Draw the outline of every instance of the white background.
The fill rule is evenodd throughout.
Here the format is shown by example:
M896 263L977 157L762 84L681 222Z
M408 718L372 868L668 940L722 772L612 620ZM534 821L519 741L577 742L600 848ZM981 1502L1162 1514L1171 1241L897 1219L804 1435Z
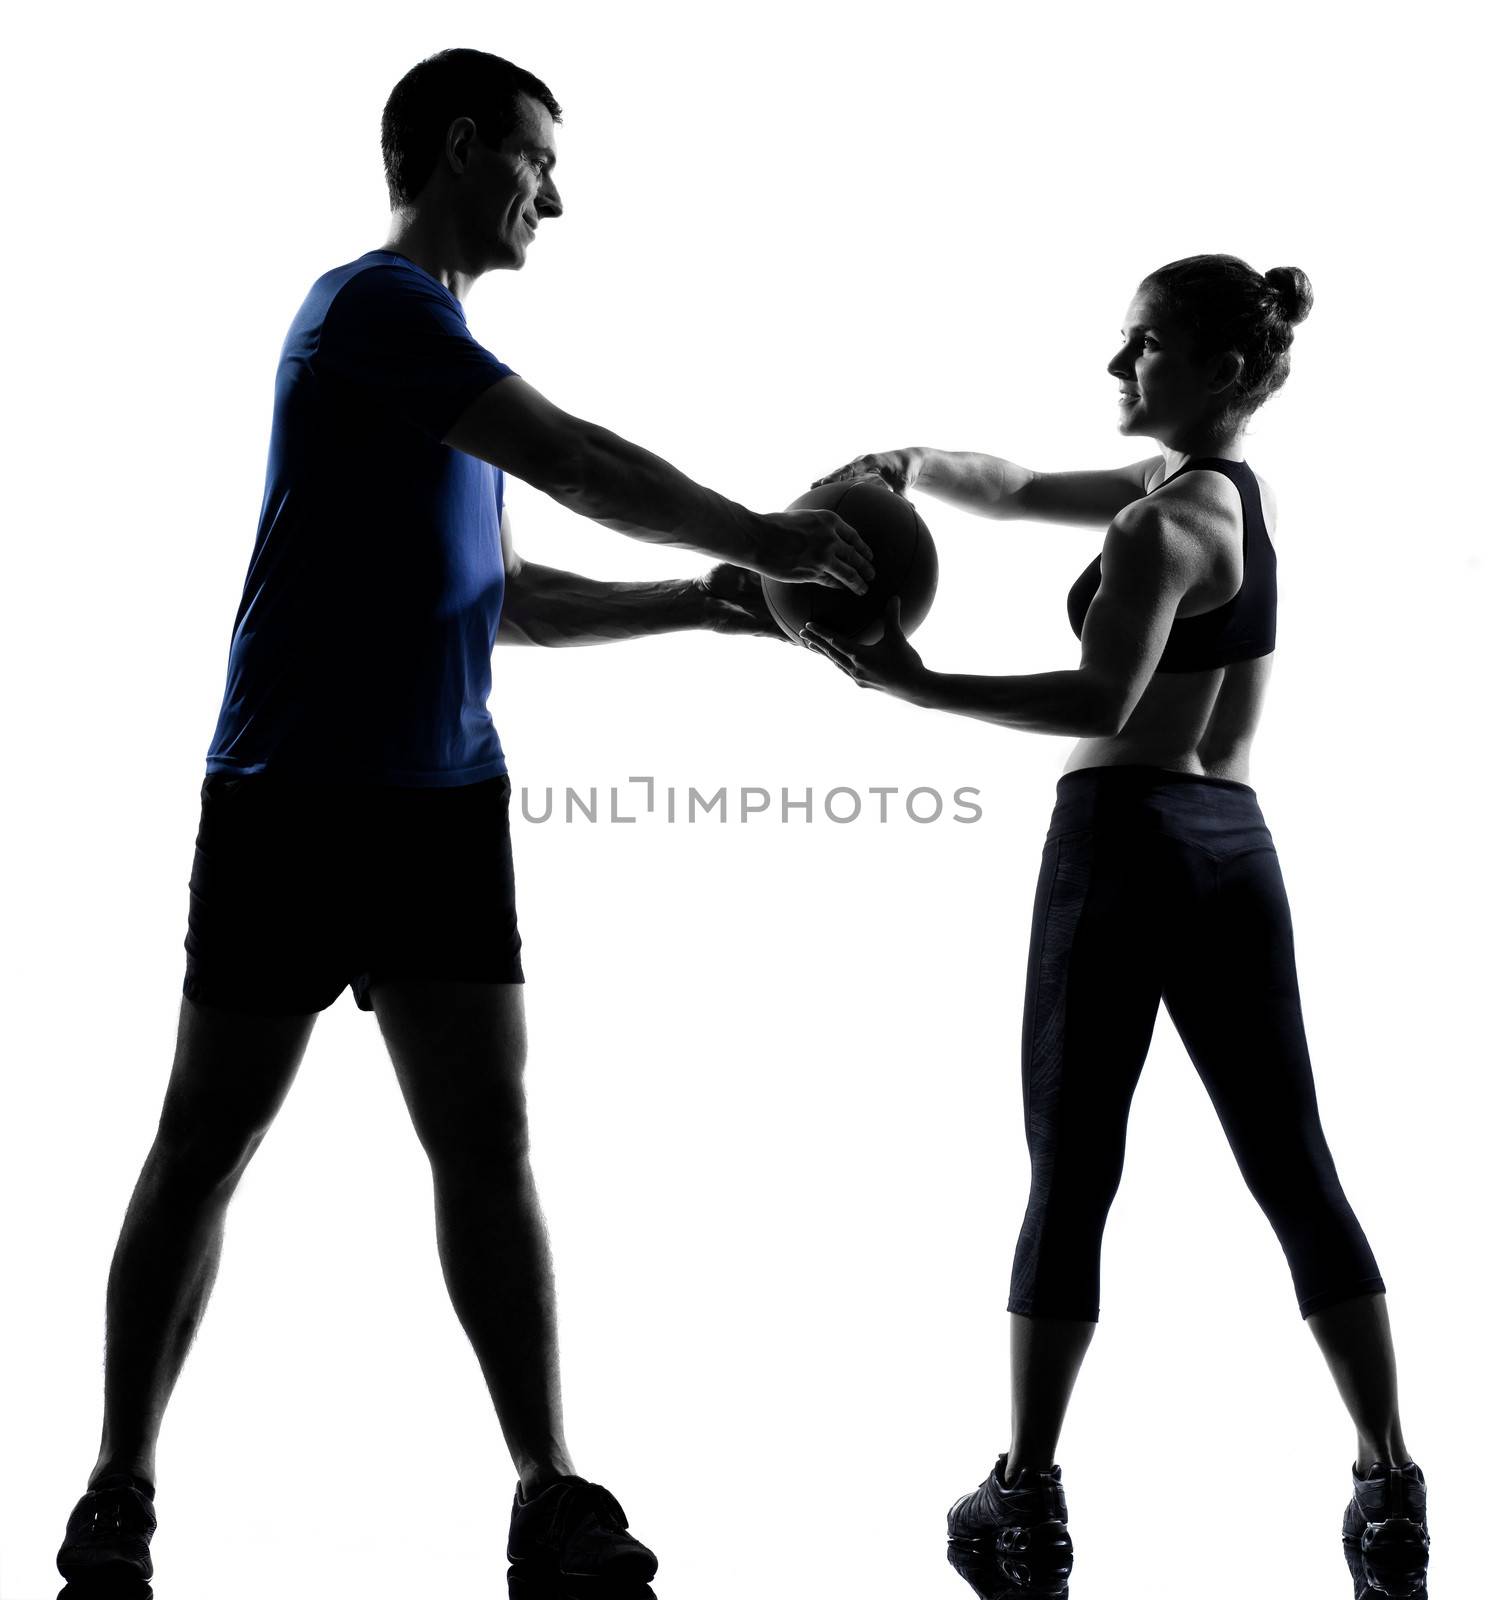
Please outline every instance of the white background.
M312 278L384 240L378 117L391 84L420 56L458 42L502 52L546 77L565 108L558 176L568 214L543 228L524 273L485 279L467 301L475 335L560 403L631 436L744 503L769 510L857 451L917 442L989 450L1040 468L1109 466L1149 452L1117 437L1107 359L1134 282L1164 260L1209 249L1306 269L1318 294L1285 391L1258 416L1247 455L1280 494L1281 649L1252 774L1285 864L1323 1113L1342 1176L1390 1281L1409 1443L1432 1477L1437 1597L1473 1593L1488 1391L1478 1384L1489 1244L1486 340L1489 259L1476 245L1478 51L1458 8L1055 6L330 5L304 2L243 13L89 4L8 29L4 653L6 801L0 1596L36 1600L97 1443L105 1272L171 1061L198 787L257 514L279 340ZM1026 1188L1017 1049L1031 889L1064 746L862 695L825 664L764 641L695 636L586 651L498 653L493 706L518 786L627 784L980 788L979 824L750 822L516 825L537 1162L557 1259L570 1433L581 1471L609 1482L662 1558L660 1596L964 1593L944 1561L942 1513L1006 1448L1005 1283ZM258 1595L500 1593L511 1474L434 1257L427 1175L372 1022L345 995L318 1025L299 1081L234 1205L220 1285L168 1419L160 1455L159 1597ZM1353 1438L1203 1092L1164 1019L1134 1107L1127 1176L1107 1236L1102 1323L1061 1450L1079 1554L1075 1596L1328 1596L1348 1586L1337 1540ZM917 646L945 670L1040 671L1075 661L1062 601L1099 534L976 521L925 501L944 583ZM546 563L619 579L694 572L703 563L595 529L512 484L520 549ZM1177 1509L1159 1525L1137 1511L1161 1479Z

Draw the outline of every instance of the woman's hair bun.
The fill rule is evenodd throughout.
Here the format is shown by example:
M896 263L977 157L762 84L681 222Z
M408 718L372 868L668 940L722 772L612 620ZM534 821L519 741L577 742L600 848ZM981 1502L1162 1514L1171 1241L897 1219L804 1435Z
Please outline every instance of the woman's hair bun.
M1296 325L1305 319L1313 304L1312 287L1306 274L1296 267L1275 267L1265 273L1264 280L1268 288L1274 292L1282 316L1289 324Z

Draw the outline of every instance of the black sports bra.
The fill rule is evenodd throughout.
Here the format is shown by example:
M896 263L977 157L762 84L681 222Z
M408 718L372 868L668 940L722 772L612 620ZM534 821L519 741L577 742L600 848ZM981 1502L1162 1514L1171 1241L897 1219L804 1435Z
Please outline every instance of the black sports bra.
M1197 458L1180 467L1165 483L1190 470L1207 469L1221 472L1233 482L1241 495L1244 525L1242 583L1236 594L1222 605L1201 614L1175 620L1156 670L1163 672L1206 670L1271 654L1275 647L1277 597L1275 552L1266 530L1259 488L1252 470L1243 462L1217 458ZM1101 583L1099 555L1072 585L1066 604L1075 636L1080 637L1084 618Z

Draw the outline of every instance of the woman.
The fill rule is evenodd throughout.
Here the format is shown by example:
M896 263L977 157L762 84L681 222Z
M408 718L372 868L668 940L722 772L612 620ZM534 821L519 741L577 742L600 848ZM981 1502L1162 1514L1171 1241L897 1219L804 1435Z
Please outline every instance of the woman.
M858 682L917 704L1036 732L1078 736L1061 780L1036 894L1025 1006L1021 1075L1033 1181L1013 1265L1010 1299L1014 1431L1010 1446L984 1484L950 1510L951 1540L1069 1557L1065 1502L1054 1457L1063 1416L1098 1316L1100 1241L1120 1176L1127 1114L1162 999L1209 1091L1244 1175L1286 1250L1300 1304L1355 1424L1358 1446L1344 1533L1368 1554L1426 1552L1425 1485L1402 1440L1384 1282L1338 1181L1320 1124L1299 1005L1289 912L1275 850L1247 777L1250 746L1263 706L1275 641L1275 499L1242 459L1248 418L1287 379L1292 330L1312 305L1308 279L1294 267L1259 274L1235 257L1208 255L1173 262L1145 278L1128 308L1122 346L1107 368L1120 384L1120 432L1155 438L1163 453L1119 470L1042 475L990 456L916 448L860 457L821 482L877 473L900 493L915 488L982 515L1108 525L1101 555L1073 586L1068 610L1082 650L1077 669L1020 676L956 676L927 670L899 628L895 601L879 643L860 647L808 625L801 638Z

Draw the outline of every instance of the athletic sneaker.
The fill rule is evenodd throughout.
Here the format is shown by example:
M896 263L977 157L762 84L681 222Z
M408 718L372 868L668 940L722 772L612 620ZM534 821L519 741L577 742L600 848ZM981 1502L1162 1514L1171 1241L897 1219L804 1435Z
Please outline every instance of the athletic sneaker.
M557 1480L526 1502L516 1488L508 1545L508 1558L513 1564L539 1563L567 1578L592 1577L647 1583L658 1569L655 1554L627 1532L627 1519L617 1500L605 1488L575 1475Z
M148 1544L157 1524L151 1494L144 1491L143 1481L123 1474L106 1476L81 1497L68 1521L64 1540L57 1556L57 1569L68 1581L96 1581L149 1580L153 1573Z
M1352 1466L1353 1495L1343 1518L1343 1539L1358 1546L1369 1560L1380 1562L1391 1560L1416 1561L1425 1557L1429 1546L1426 1511L1427 1495L1424 1474L1414 1462L1392 1467L1376 1462L1364 1477Z
M1021 1554L1044 1560L1046 1568L1056 1570L1072 1558L1072 1545L1067 1526L1067 1508L1059 1467L1021 1470L1010 1487L1003 1482L1008 1457L1004 1454L981 1486L952 1505L947 1517L948 1539L963 1545L987 1548L1006 1554Z

